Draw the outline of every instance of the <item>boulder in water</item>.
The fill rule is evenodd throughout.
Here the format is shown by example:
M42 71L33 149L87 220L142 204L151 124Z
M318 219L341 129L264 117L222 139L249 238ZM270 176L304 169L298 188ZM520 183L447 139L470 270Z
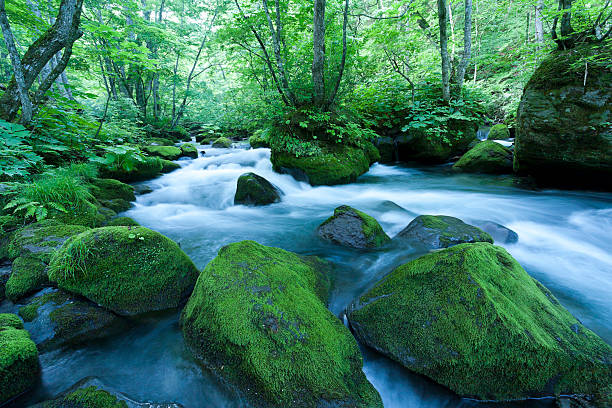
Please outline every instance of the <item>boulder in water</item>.
M125 328L125 322L113 313L85 300L80 299L60 290L48 288L29 298L25 304L19 308L19 315L25 320L25 327L29 332L32 339L41 351L47 351L58 348L87 342L114 334Z
M185 143L180 146L181 152L181 156L188 157L195 159L198 158L198 152L197 147L190 143Z
M76 236L64 244L54 256L49 268L49 278L64 290L81 295L99 305L120 315L129 316L178 307L187 299L192 290L198 275L198 270L186 254L170 239L156 232L143 227L130 227L114 226L90 230Z
M281 201L280 195L280 191L266 179L254 173L244 173L238 179L237 184L237 188L234 199L234 204L237 205L241 204L246 205L265 205Z
M359 148L345 145L334 146L326 147L321 153L311 156L303 156L297 157L290 152L274 149L272 149L271 160L275 171L292 175L296 180L308 182L312 185L330 185L345 184L353 182L361 175L368 171L370 160L365 151Z
M251 136L250 136L248 140L250 145L253 149L258 148L269 148L270 146L266 136L264 132L264 130L258 130Z
M512 152L507 148L496 142L491 140L487 140L479 143L463 155L453 166L453 170L467 172L482 173L503 174L512 172Z
M612 47L603 44L579 46L569 50L553 52L542 61L525 87L517 114L517 135L515 141L514 169L520 174L532 175L542 183L574 187L590 187L612 189L612 127L609 122L612 115L612 74L607 63L612 59ZM585 72L585 61L588 61L588 72Z
M143 146L143 151L152 156L159 157L166 160L176 160L181 157L182 153L181 149L175 146L155 146Z
M12 271L9 278L6 283L5 290L5 297L14 302L19 299L44 287L49 284L47 273L47 264L38 258L30 256L20 256L13 261L12 267Z
M362 358L356 342L344 324L326 308L330 285L329 264L316 257L304 257L276 248L266 247L252 241L244 241L224 246L201 274L194 290L181 316L181 324L187 345L205 366L243 394L255 406L278 407L382 407L380 396L362 372Z
M122 167L112 166L101 166L99 170L102 177L110 178L126 182L131 182L149 180L158 177L162 172L164 165L162 159L155 157L147 157L142 162L138 162L131 168L129 170Z
M24 330L22 324L17 316L0 315L0 404L2 404L10 399L19 395L31 388L37 380L40 369L38 357L38 351L35 344L30 338L28 332Z
M457 218L443 215L420 215L410 222L408 226L399 233L394 239L396 241L407 241L412 244L423 246L428 249L432 249L445 248L462 243L485 242L493 243L493 239L490 235L478 228L468 224Z
M510 132L506 124L496 124L491 127L491 128L487 137L488 140L500 140L509 139L510 137Z
M487 233L493 238L495 242L510 244L518 242L519 238L518 234L514 231L500 224L491 221L481 220L477 220L475 221L471 221L472 224Z
M92 179L90 190L92 194L96 199L101 201L105 200L122 199L128 202L136 200L135 199L134 187L128 184L126 184L114 179Z
M348 314L350 325L359 340L416 372L429 377L460 395L490 400L502 400L565 394L595 395L610 385L612 378L612 348L572 316L544 286L529 276L519 264L502 248L485 243L459 245L423 256L396 269L352 305Z
M322 223L318 228L318 235L322 238L333 243L349 247L362 249L371 248L377 248L390 241L390 239L375 218L349 206L344 205L334 209L334 215Z
M226 137L220 137L213 141L212 146L212 147L217 148L228 148L232 147L232 140Z

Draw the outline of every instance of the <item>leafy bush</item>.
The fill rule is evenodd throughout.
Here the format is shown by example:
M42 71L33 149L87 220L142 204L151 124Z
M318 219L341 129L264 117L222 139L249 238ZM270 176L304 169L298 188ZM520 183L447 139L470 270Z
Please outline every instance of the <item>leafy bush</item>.
M138 163L145 161L145 157L137 147L126 145L110 146L100 145L97 147L104 152L104 157L94 156L90 158L91 162L104 165L110 170L119 170L132 171Z
M14 178L27 176L29 172L42 163L42 157L35 153L32 147L28 142L31 138L31 132L25 129L22 125L10 123L0 119L0 180L9 180Z

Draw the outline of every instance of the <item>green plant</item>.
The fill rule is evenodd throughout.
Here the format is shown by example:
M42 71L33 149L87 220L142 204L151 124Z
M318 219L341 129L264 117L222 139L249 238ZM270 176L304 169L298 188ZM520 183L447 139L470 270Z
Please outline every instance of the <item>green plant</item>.
M126 145L108 146L100 145L97 147L104 152L104 157L92 156L89 161L107 166L110 170L119 170L132 171L137 164L145 161L145 157L137 147Z
M42 157L35 153L28 141L31 137L31 132L26 129L22 125L10 123L0 119L0 180L26 176L42 162Z

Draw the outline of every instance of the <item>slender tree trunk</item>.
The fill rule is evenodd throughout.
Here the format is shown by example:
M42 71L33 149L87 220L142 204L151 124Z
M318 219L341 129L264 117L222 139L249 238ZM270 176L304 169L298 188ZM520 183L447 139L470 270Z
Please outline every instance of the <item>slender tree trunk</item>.
M527 12L526 26L525 33L525 44L528 44L530 39L530 32L531 14L529 10Z
M448 21L446 0L437 0L438 8L438 14L440 38L441 67L442 71L442 91L443 99L446 103L450 101L450 64L448 50L448 42L447 25Z
M313 91L313 101L316 106L322 107L325 103L325 81L324 76L325 54L325 14L326 0L315 0L314 4L313 23L313 62L312 69Z
M538 0L537 4L535 7L534 17L535 39L538 45L537 46L538 50L542 48L542 45L544 41L544 34L542 16L542 12L544 4L543 0Z
M475 6L474 21L475 30L476 42L478 45L478 55L480 55L480 38L479 34L478 15L478 0L476 0ZM478 65L476 61L475 60L474 65L473 83L476 84L477 77Z
M173 78L172 99L172 123L173 125L176 121L176 104L177 100L176 97L177 75L180 56L180 55L181 54L177 53L176 61L173 72Z
M13 69L19 100L21 102L22 110L21 122L27 126L32 119L33 111L32 104L28 94L29 87L26 83L21 60L19 53L16 47L6 12L4 0L0 0L0 24L5 42L7 48L9 52Z
M295 103L293 95L290 90L285 68L285 61L281 52L281 31L280 8L278 1L276 3L276 30L274 26L268 9L267 0L262 0L263 7L265 12L273 43L273 48L277 67L282 87L284 92L287 96L291 103Z
M461 97L466 68L470 60L471 54L472 39L471 35L472 25L472 0L465 0L465 4L464 45L464 50L463 54L462 59L459 66L457 76L457 87L458 95Z
M570 49L574 47L574 31L571 25L571 14L572 0L559 0L558 7L558 11L565 10L561 16L560 33L557 33L558 17L555 17L552 28L552 35L553 39L557 44L559 49Z
M328 108L333 104L338 92L339 88L345 68L347 49L347 28L348 18L349 0L345 0L345 4L343 16L343 26L342 39L343 47L341 61L338 76L333 90L327 102L327 106Z

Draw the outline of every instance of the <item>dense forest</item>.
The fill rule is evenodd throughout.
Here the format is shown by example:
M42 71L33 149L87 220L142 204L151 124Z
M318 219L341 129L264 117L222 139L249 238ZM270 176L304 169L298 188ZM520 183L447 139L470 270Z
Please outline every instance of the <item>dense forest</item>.
M0 406L49 408L208 407L612 407L612 0L0 0L0 323Z

